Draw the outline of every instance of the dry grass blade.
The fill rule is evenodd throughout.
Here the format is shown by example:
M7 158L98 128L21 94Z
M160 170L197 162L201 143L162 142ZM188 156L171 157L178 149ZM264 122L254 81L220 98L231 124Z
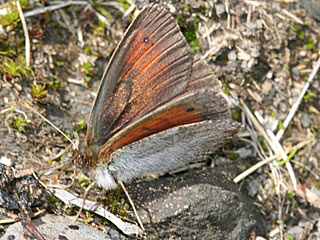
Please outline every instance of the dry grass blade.
M240 182L242 180L261 167L275 160L280 160L281 158L280 156L276 156L276 155L269 158L263 160L254 165L248 169L237 176L233 181L236 183ZM291 148L296 149L300 149L304 147L310 143L310 139L306 141ZM311 169L307 169L318 179L319 179L319 175L318 177ZM285 153L288 154L290 153L290 149L286 149ZM300 162L298 165L300 164L301 166Z
M318 71L320 66L320 57L319 57L308 79L299 95L298 99L297 100L293 105L288 115L283 124L283 126L284 128L279 130L276 136L276 139L279 141L282 137L285 131L295 114L298 109L301 102L305 94L314 78Z
M282 158L285 162L285 164L289 173L293 186L294 190L297 191L297 181L291 164L289 160L288 162L288 157L279 141L276 138L272 131L268 130L267 131L267 132L276 147L277 147L278 153L279 151Z
M29 36L28 29L24 15L19 1L16 1L16 3L19 14L23 28L25 39L25 52L26 66L29 67L30 65L30 40Z
M83 195L83 203L76 216L75 217L73 222L77 222L76 221L79 217L85 205L85 202L88 194L90 190L96 183L94 180L85 190L84 194Z
M120 180L119 182L120 186L121 186L125 193L132 207L137 218L139 224L142 230L145 231L145 229L141 220L137 212L134 204L129 194L124 185Z
M119 229L125 234L129 236L136 235L142 232L142 230L137 226L133 224L127 222L123 222L122 220L111 213L109 212L105 209L99 206L97 206L97 203L93 201L87 200L86 200L84 205L83 203L83 199L75 196L68 192L68 191L60 189L56 189L50 188L54 195L66 204L72 204L78 206L79 208L83 206L83 208L89 211L91 211L105 218L114 224Z
M74 149L77 149L78 148L74 142L64 133L50 121L35 110L27 103L25 101L21 100L20 99L19 103L30 110L34 113L40 117L46 122L54 128L68 140L73 145Z
M0 225L9 224L20 221L20 220L17 215L12 216L12 214L9 216L12 218L8 218L2 219L0 221ZM32 218L35 218L45 213L46 211L47 210L44 209L40 210L32 215Z
M304 23L303 21L292 13L284 9L282 9L281 12L282 13L286 15L292 19L297 23L303 25Z
M257 130L260 132L272 149L274 151L275 155L280 155L285 159L283 160L287 160L287 157L282 148L281 145L276 143L275 139L272 139L270 135L272 134L270 133L268 134L267 132L261 125L252 113L248 107L242 99L240 99L240 102L245 110L248 116L249 116ZM289 161L287 161L286 164L294 189L297 189L297 182L291 165Z
M25 17L29 17L42 14L48 11L54 11L58 9L60 9L66 7L70 5L88 5L88 2L86 1L68 1L60 4L49 6L42 8L37 9L29 11L24 14Z

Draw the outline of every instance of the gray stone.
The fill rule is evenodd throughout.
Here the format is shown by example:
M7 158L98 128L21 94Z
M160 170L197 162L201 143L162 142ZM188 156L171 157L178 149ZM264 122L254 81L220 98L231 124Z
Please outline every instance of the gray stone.
M36 228L43 236L46 240L67 239L75 239L80 240L84 239L88 240L103 239L121 240L126 238L116 231L112 229L108 229L107 233L79 222L73 223L73 219L67 217L50 214L46 214L46 215L40 218L34 219L32 222ZM1 240L13 239L18 240L25 240L25 237L23 235L23 229L21 223L17 222L9 226L5 234L1 238Z
M302 115L301 120L301 124L302 124L304 128L308 128L312 122L308 113L303 112Z
M148 237L152 239L216 239L250 239L250 235L253 231L258 235L265 236L264 220L254 207L248 196L238 190L238 186L228 177L228 173L218 168L207 168L187 172L176 177L164 177L153 181L140 183L133 183L129 188L129 192L138 209L138 213L142 220L148 233Z
M304 231L304 229L298 226L293 226L295 227L290 228L287 233L288 237L291 236L289 237L293 237L293 239L300 239L300 238L302 235Z
M253 155L252 149L247 147L241 147L243 148L239 148L236 152L239 156L239 157L243 159Z
M310 15L320 21L320 1L318 0L300 0L300 3L301 1L304 8L305 8Z

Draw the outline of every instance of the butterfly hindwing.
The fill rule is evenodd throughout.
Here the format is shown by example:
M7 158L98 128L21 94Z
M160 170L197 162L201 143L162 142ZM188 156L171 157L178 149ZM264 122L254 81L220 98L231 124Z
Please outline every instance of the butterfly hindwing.
M182 166L194 161L204 160L218 148L231 139L233 135L239 131L240 124L234 121L230 118L224 119L210 120L178 126L142 139L115 151L112 155L110 166L103 166L95 170L95 178L98 184L106 189L114 188L114 181L130 182L134 179L154 173L164 173ZM112 176L114 180L110 181L105 181L105 177Z

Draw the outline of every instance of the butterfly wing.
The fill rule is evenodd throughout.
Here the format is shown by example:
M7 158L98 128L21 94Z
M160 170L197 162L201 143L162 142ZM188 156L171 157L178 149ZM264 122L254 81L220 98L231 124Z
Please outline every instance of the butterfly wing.
M140 177L149 175L152 173L165 173L194 161L204 160L218 148L231 139L233 135L239 131L239 124L230 118L225 119L207 120L175 127L158 133L142 139L117 150L112 155L112 163L108 166L103 165L95 169L90 171L93 176L99 185L107 189L115 188L117 186L116 182L119 181L126 183Z
M165 104L159 107L122 129L110 138L101 148L98 155L98 159L100 163L106 162L110 154L116 150L146 137L174 127L190 123L199 122L210 119L218 119L231 118L228 109L228 105L226 101L219 92L219 85L217 81L213 76L209 66L201 60L195 58L192 69L192 75L190 78L186 92L182 94Z
M142 177L152 173L164 173L182 166L194 161L204 160L218 148L233 137L240 129L240 124L232 119L229 112L227 102L219 92L219 86L208 65L197 58L193 63L191 80L186 93L159 107L139 120L123 129L111 138L101 149L99 153L99 162L97 162L95 168L90 169L89 173L94 177L98 184L107 190L117 186L117 181L129 182L136 178ZM112 160L105 165L106 159Z
M99 90L90 115L87 136L87 146L101 146L116 133L159 106L169 101L185 92L188 86L188 79L190 79L192 65L193 61L190 49L174 19L161 7L157 5L152 5L143 9L129 27L119 45L115 51L104 74Z
M217 81L213 76L209 66L201 60L195 58L192 69L192 74L186 92L142 117L133 123L127 126L116 134L102 146L98 154L96 165L100 165L106 163L112 153L119 149L134 143L140 140L155 134L159 134L164 131L178 126L210 120L221 120L226 121L224 129L229 129L228 121L232 122L228 108L228 104L224 98L219 92L219 85ZM234 122L235 126L238 124Z

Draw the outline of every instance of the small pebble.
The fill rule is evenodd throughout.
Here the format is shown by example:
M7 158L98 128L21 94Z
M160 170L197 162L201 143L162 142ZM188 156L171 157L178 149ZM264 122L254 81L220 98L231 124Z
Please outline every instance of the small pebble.
M217 15L220 15L224 13L225 11L224 5L222 4L216 4L216 11Z
M261 87L262 91L263 94L265 95L269 95L270 92L272 88L273 87L271 82L268 80L266 80L262 85Z
M228 59L233 62L235 62L237 59L237 55L235 51L233 50L229 52L228 55Z

